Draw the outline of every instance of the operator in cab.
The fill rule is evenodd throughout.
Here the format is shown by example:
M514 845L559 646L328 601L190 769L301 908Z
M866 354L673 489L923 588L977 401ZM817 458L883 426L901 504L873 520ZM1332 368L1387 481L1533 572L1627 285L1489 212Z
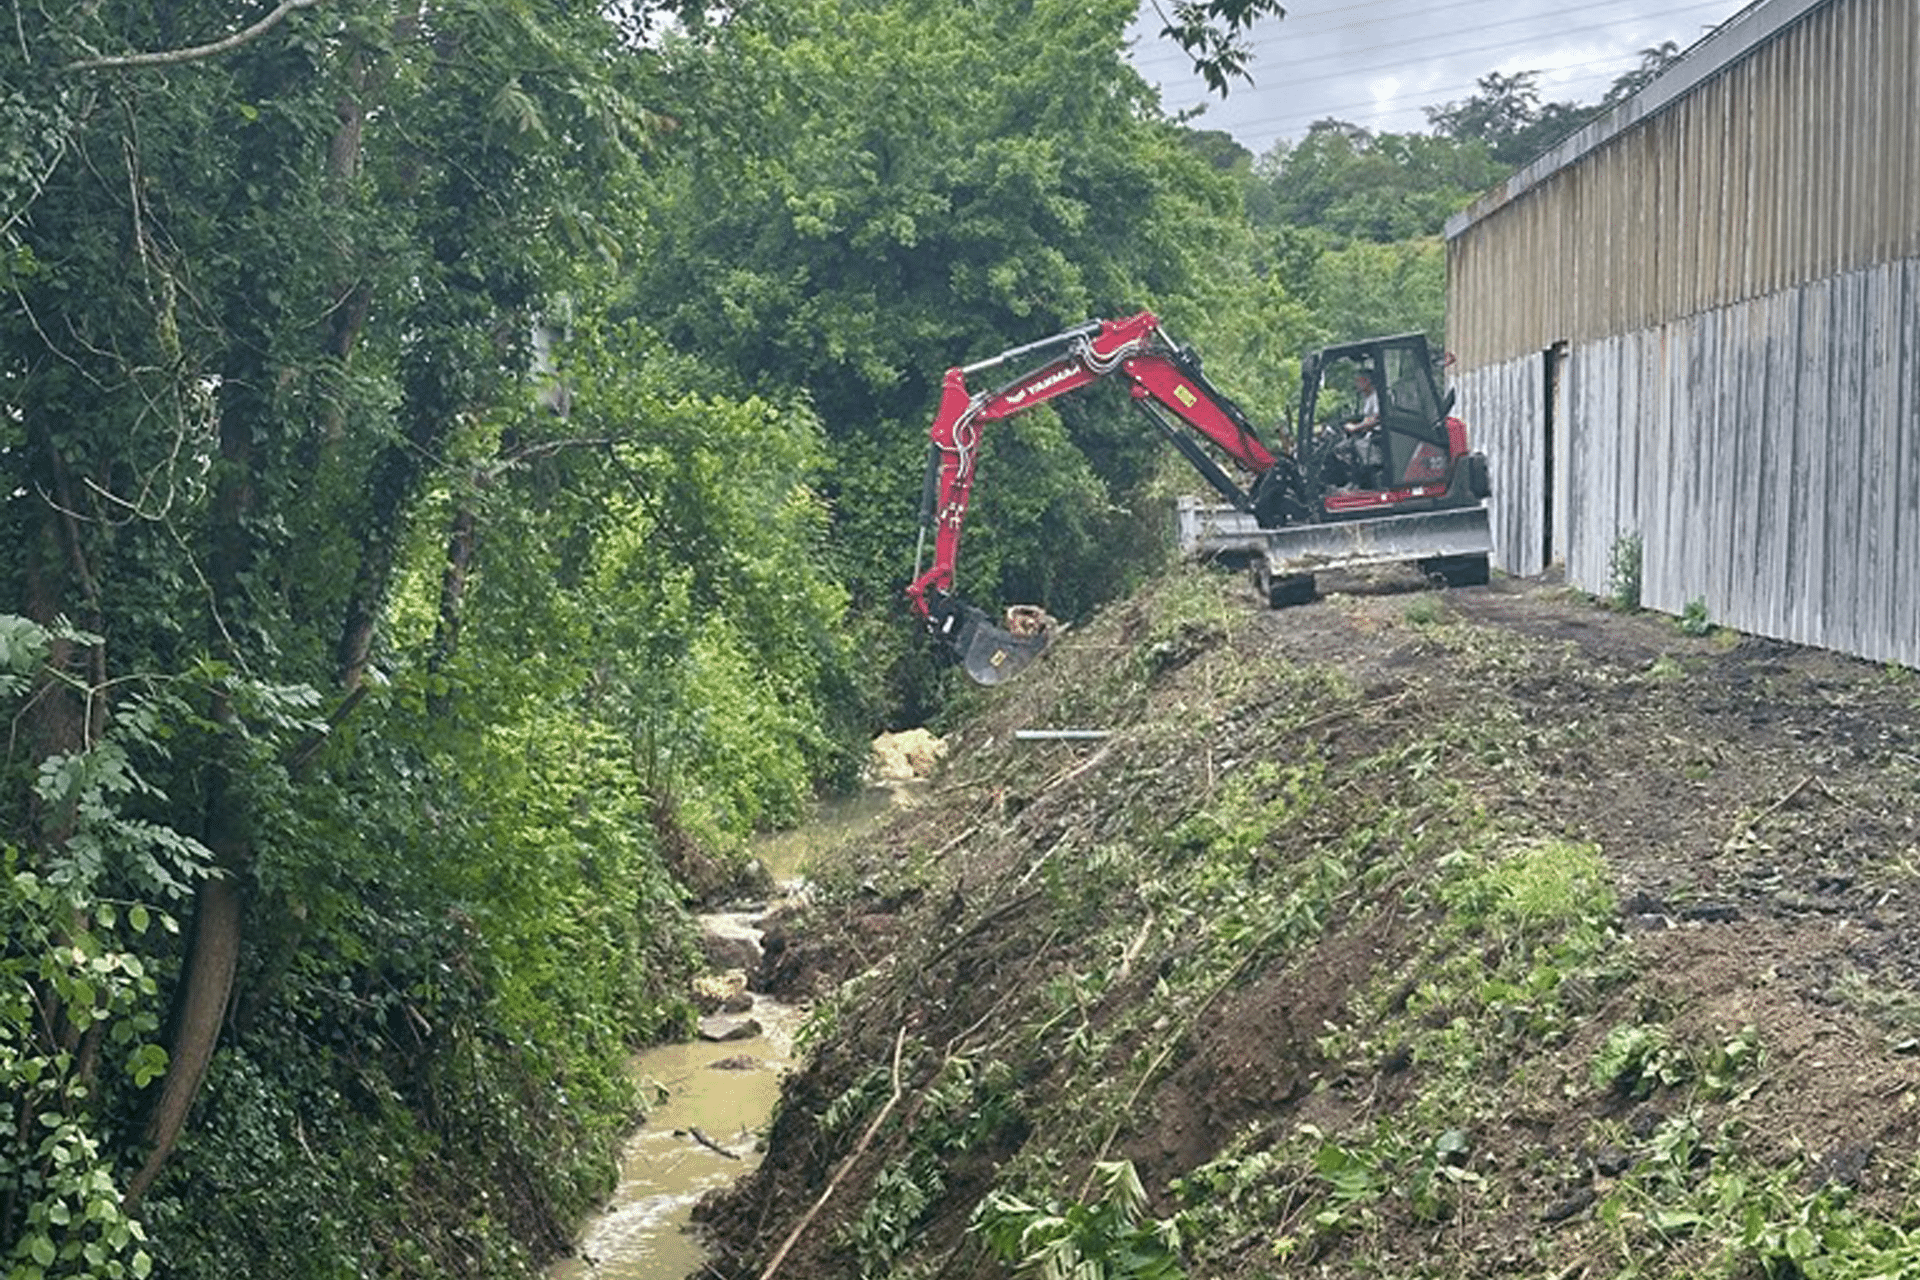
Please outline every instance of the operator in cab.
M1384 459L1377 432L1380 422L1379 399L1371 371L1363 366L1355 372L1355 387L1358 410L1343 423L1344 435L1332 450L1332 457L1339 465L1336 469L1336 483L1353 488L1370 489L1379 488Z

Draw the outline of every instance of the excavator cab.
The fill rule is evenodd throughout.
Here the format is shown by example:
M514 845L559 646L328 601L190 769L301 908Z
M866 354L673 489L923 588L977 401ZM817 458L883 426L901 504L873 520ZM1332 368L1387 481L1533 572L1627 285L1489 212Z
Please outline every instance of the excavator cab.
M1379 493L1445 483L1452 460L1452 440L1448 425L1453 393L1441 393L1425 335L1415 333L1364 340L1309 353L1304 361L1296 456L1305 460L1309 490L1328 498L1329 515L1341 508L1345 494L1356 491ZM1378 426L1352 447L1340 449L1347 435L1343 423L1363 414L1363 376L1377 401Z

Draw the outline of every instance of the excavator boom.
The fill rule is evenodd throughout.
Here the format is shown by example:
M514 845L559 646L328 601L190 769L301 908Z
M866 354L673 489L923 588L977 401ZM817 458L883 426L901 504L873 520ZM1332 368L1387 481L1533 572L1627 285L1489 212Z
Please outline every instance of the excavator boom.
M977 466L982 428L1114 376L1126 381L1133 401L1246 523L1264 530L1295 522L1388 512L1397 506L1452 504L1454 456L1464 453L1464 428L1459 429L1457 446L1444 434L1420 456L1422 467L1434 469L1434 484L1392 487L1372 494L1321 497L1295 455L1269 450L1239 407L1206 379L1197 354L1173 340L1155 315L1144 311L1123 319L1090 321L1041 340L1008 349L988 359L948 370L932 427L922 494L921 531L914 578L906 591L910 608L956 655L969 676L984 684L998 684L1025 669L1044 651L1058 627L1035 606L1017 606L1000 623L954 595L956 563ZM969 389L968 377L1030 357L1038 362L990 391ZM1244 484L1215 460L1217 452L1249 479ZM1440 431L1427 416L1418 425L1422 434ZM1301 442L1307 438L1304 407Z
M983 683L999 683L1024 669L1047 645L1055 628L1050 617L1030 608L1016 612L1004 627L953 595L955 566L976 469L982 426L1028 410L1111 376L1125 377L1135 400L1235 505L1250 511L1250 498L1176 423L1207 439L1253 474L1266 473L1276 462L1238 408L1205 381L1197 357L1171 340L1154 314L1142 312L1124 319L1093 321L945 373L940 405L933 422L923 491L920 552L916 559L916 576L906 592L911 608L957 655L970 676ZM1040 363L991 391L975 393L967 387L967 376L1042 353L1052 353ZM931 566L920 569L930 531L933 544Z

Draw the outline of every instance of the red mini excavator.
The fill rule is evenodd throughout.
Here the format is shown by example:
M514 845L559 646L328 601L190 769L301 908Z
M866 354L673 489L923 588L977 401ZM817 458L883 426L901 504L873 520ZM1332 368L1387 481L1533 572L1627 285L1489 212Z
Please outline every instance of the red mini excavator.
M1241 410L1205 378L1198 354L1174 341L1154 315L1144 312L1119 320L1098 320L948 372L930 436L915 579L906 591L910 606L977 682L994 685L1019 673L1047 647L1055 624L1040 608L1015 605L1000 624L953 595L955 563L975 473L981 428L1114 375L1125 380L1138 407L1226 501L1225 508L1182 502L1181 542L1189 552L1249 565L1258 588L1276 605L1312 597L1314 571L1401 560L1416 561L1429 575L1457 585L1486 581L1489 532L1484 499L1489 491L1485 457L1468 449L1464 424L1450 414L1452 394L1439 395L1425 337L1417 334L1367 340L1309 353L1303 365L1299 421L1293 441L1270 451ZM1345 429L1316 421L1322 387L1347 372L1366 377L1355 386L1372 391ZM1042 361L993 391L970 393L966 377L1029 356ZM934 532L932 566L921 572L928 528ZM1208 443L1244 474L1244 484L1216 460Z

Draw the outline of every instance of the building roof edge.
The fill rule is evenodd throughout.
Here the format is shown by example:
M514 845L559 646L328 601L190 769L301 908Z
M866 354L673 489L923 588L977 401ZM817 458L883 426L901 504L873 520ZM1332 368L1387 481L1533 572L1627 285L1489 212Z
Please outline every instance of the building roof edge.
M1669 107L1813 11L1835 0L1756 0L1686 50L1679 59L1636 94L1583 127L1496 186L1446 222L1443 235L1449 241L1620 134Z

